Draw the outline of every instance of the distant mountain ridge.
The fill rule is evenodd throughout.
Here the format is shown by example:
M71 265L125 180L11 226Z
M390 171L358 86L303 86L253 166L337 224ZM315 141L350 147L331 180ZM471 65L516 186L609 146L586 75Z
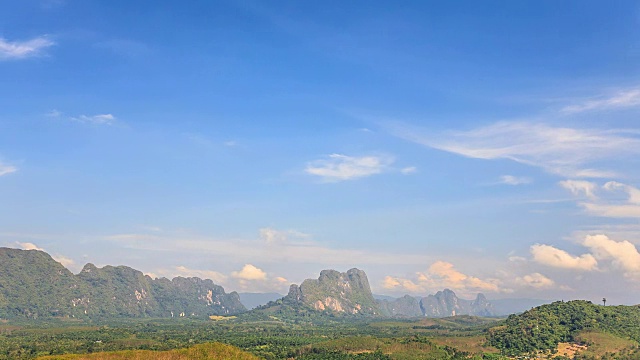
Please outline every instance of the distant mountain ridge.
M446 317L460 315L489 316L495 316L496 312L492 304L486 298L482 293L478 294L475 300L467 300L458 298L452 290L446 289L443 291L439 291L434 295L429 295L426 297L418 298L407 295L394 300L378 300L383 315L398 317Z
M295 284L291 285L288 295L277 301L273 301L261 308L280 307L295 309L302 306L313 310L348 315L361 315L385 317L446 317L460 315L489 316L495 316L496 312L491 304L483 294L478 294L475 300L467 300L458 298L453 291L446 289L435 294L420 298L407 295L397 299L386 297L377 300L371 291L366 273L359 269L353 268L344 273L333 270L322 270L318 279L305 279L300 286Z
M139 271L125 266L108 266L98 268L92 264L87 264L77 276L72 273L46 253L41 251L0 248L0 318L26 317L32 319L57 316L66 317L187 317L191 316L204 317L210 315L230 315L246 311L236 292L226 294L222 287L215 284L210 280L178 277L171 280L165 278L153 279Z

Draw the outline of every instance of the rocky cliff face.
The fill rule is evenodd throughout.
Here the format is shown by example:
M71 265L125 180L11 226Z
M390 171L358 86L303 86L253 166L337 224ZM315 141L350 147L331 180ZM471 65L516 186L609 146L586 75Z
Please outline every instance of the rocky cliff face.
M392 300L379 300L378 302L383 314L387 316L402 317L417 317L421 316L432 317L444 317L460 315L491 316L495 316L495 311L491 305L483 294L478 294L475 300L467 300L458 298L454 292L446 288L444 291L440 291L433 295L421 298L415 298L408 295L398 299Z
M493 316L492 306L486 299L483 294L478 294L475 300L471 301L458 298L454 292L446 288L444 291L439 291L434 295L430 295L420 300L420 306L424 316L431 317L442 317L460 315Z
M349 314L380 315L380 310L371 292L368 280L364 271L353 268L344 273L333 270L323 270L317 280L311 279L306 280L299 286L293 284L290 288L289 293L283 300L287 303L295 303L303 305L319 311L324 311Z
M224 289L211 281L197 278L153 279L139 271L125 266L107 266L100 268L88 263L78 275L73 274L42 251L0 248L0 263L2 267L0 274L0 318L26 317L32 318L58 316L69 317L175 317L219 315L229 315L245 311L237 293L226 294Z
M392 317L420 317L424 315L422 312L420 305L419 300L409 295L406 295L402 297L394 300L379 300L378 303L381 310L382 315Z

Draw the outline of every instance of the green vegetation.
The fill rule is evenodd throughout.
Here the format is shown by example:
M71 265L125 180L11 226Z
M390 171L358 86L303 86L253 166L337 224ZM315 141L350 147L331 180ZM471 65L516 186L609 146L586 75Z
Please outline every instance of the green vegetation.
M419 358L450 359L466 354L478 357L498 350L482 347L478 340L487 325L465 326L453 319L433 319L441 326L434 330L414 328L422 323L415 321L376 321L345 317L333 317L325 316L322 321L301 321L297 323L289 319L248 320L240 317L223 321L188 319L117 319L102 323L55 321L6 325L4 331L0 331L0 359L32 359L43 355L86 354L109 351L138 350L166 351L214 341L229 344L251 353L263 359L318 359L322 358L349 359L415 359ZM475 348L467 348L448 345L471 343ZM468 322L472 318L465 318L462 322Z
M77 276L72 273L46 253L41 251L0 248L0 263L2 267L0 274L0 319L16 319L69 318L82 319L90 318L173 317L198 317L205 318L210 315L231 315L246 311L245 307L240 303L239 295L234 292L227 294L224 289L211 281L197 278L153 279L139 271L125 266L108 266L98 268L88 263Z
M490 344L500 349L503 354L512 355L542 351L552 352L560 342L575 342L580 341L580 334L587 330L597 331L632 340L637 343L640 339L640 306L599 306L587 301L570 301L568 302L557 302L532 309L522 314L509 316L503 325L495 327L489 330L489 340Z

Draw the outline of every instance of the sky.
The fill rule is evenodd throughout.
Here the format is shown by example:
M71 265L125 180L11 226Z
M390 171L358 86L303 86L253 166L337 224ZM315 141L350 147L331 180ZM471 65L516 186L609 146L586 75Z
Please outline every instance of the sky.
M287 293L289 284L316 277L322 269L346 270L355 267L365 270L375 294L425 296L448 287L464 299L481 292L490 298L584 299L611 304L640 304L640 5L635 1L544 0L528 1L234 1L6 0L0 4L0 246L45 250L76 274L84 264L130 266L154 277L195 276L210 278L230 291Z

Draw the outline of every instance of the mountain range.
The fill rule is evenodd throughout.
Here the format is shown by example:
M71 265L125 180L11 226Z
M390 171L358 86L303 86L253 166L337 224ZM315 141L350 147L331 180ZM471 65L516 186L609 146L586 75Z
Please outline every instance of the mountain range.
M315 312L354 316L387 317L445 317L459 315L494 316L506 313L503 309L497 308L479 293L474 300L459 299L453 291L447 289L425 297L414 297L407 295L400 298L385 297L376 299L372 293L367 276L364 271L355 268L347 271L323 270L317 279L307 279L299 285L291 285L288 294L283 297L274 293L269 294L225 292L223 288L210 280L193 277L159 278L153 279L139 271L125 266L106 266L99 268L92 264L86 264L76 276L44 251L0 248L0 319L22 317L33 319L44 317L109 318L118 317L204 317L214 315L232 315L242 313L257 306L259 311L274 309L290 314ZM536 301L504 302L505 309L523 311L540 304ZM528 306L517 309L519 303Z
M42 317L171 317L222 315L231 315L246 311L236 292L226 294L222 287L214 284L211 280L177 277L171 280L165 278L153 279L139 271L125 266L108 266L98 268L92 264L87 264L77 276L72 273L46 253L41 251L0 248L0 318L26 317L34 319Z

